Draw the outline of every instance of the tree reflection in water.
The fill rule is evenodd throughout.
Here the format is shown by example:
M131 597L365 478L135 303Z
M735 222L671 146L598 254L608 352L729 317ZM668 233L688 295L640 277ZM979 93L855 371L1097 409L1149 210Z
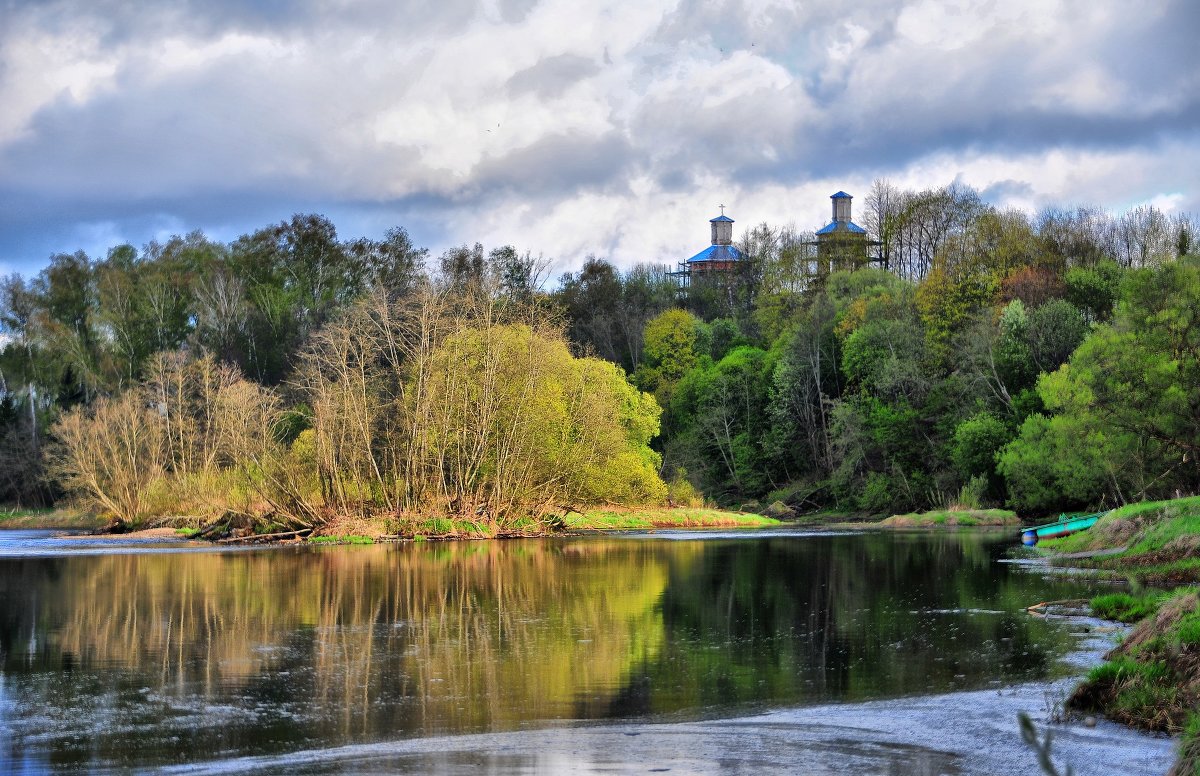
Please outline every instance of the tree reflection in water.
M645 538L593 538L394 546L291 548L249 553L136 554L0 561L0 638L4 674L0 702L7 756L61 764L147 765L453 732L510 729L560 719L715 716L757 707L965 688L1045 675L1070 645L1069 634L1019 612L1033 601L1086 595L1085 582L1022 573L995 561L1009 537L945 533L661 541Z

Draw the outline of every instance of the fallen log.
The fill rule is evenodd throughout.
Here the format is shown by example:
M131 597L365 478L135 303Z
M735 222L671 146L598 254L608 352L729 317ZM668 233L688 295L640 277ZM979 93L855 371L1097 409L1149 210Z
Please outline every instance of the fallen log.
M249 542L262 541L274 539L293 538L298 538L303 535L307 535L312 533L312 528L305 528L299 530L266 534L251 534L244 536L226 538L215 540L218 543L226 543Z

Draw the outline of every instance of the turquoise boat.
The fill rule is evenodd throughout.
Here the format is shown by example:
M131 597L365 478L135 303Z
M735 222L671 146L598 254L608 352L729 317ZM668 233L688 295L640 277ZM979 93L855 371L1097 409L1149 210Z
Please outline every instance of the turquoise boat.
M1059 520L1053 523L1022 529L1022 542L1027 546L1032 546L1042 539L1050 539L1063 537L1092 527L1106 512L1092 514L1071 516L1061 515Z

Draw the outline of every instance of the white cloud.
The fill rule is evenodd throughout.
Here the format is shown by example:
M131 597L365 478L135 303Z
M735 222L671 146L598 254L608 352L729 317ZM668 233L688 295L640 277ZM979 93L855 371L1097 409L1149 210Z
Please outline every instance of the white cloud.
M339 213L351 224L400 224L429 237L435 251L460 242L510 243L576 264L590 251L626 262L683 257L707 242L707 220L723 201L742 227L761 221L817 227L828 217L828 194L841 188L863 196L876 176L918 189L955 180L1002 192L1003 204L1035 209L1051 201L1096 202L1110 207L1155 200L1186 208L1196 201L1200 77L1185 4L1144 9L1117 2L1042 0L937 3L867 0L842 9L767 0L600 2L553 0L515 4L498 0L296 8L275 18L269 5L103 6L67 1L19 7L0 36L0 235L0 258L27 265L48 255L12 255L30 245L94 251L106 240L147 241L165 227L203 228L222 240L303 209Z

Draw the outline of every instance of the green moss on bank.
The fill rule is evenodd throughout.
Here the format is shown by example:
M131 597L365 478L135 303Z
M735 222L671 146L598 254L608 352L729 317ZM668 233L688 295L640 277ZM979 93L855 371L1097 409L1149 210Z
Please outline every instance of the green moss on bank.
M878 525L896 528L954 526L972 527L977 526L1016 526L1021 523L1013 511L998 509L974 509L972 510L941 510L892 516L881 521Z
M581 514L573 512L564 518L565 527L574 530L638 530L674 527L757 527L778 525L780 521L760 515L699 508L663 508L636 510L594 510Z

